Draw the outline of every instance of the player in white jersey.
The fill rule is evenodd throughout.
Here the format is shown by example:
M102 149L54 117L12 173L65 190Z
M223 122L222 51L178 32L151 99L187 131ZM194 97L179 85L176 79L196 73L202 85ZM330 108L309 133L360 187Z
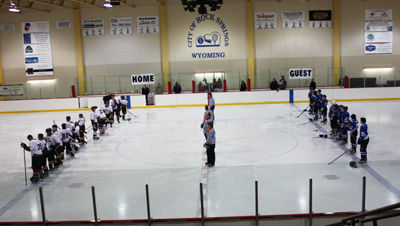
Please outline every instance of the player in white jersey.
M63 162L64 158L64 150L62 140L62 135L60 131L59 132L58 127L56 124L52 126L53 135L53 139L55 139L58 145L57 145L56 149L56 153Z
M67 128L69 128L72 132L75 128L75 124L71 121L71 117L70 116L66 116L66 124Z
M78 124L79 128L79 137L81 144L88 143L85 140L85 136L84 134L86 133L85 129L86 131L85 124L85 119L83 115L84 114L79 114Z
M72 149L71 143L73 138L71 137L73 136L72 131L68 128L67 127L66 123L63 123L62 126L62 128L60 132L62 135L62 139L63 147L66 151L66 154L68 154L72 157L74 157L74 151Z
M114 121L113 117L114 117L113 113L113 109L109 103L108 102L105 104L105 108L104 106L103 110L105 113L108 120L108 122L110 125L111 128L112 126Z
M104 134L105 132L106 127L107 123L107 117L104 111L102 110L104 109L100 109L98 114L99 122L99 127L100 135Z
M91 109L90 116L91 123L92 125L93 135L93 139L96 140L100 138L97 136L98 124L98 116L96 112L97 107L95 106L94 105Z
M48 155L49 169L50 170L52 170L60 164L60 161L62 164L62 162L58 154L56 154L57 144L55 137L56 136L52 134L52 130L51 128L47 128L45 131L47 136L45 138L47 142Z
M40 173L42 170L42 146L41 148L42 143L38 140L34 139L32 135L28 135L27 138L29 141L29 145L24 144L26 143L21 143L21 147L22 147L27 151L31 152L32 160L32 164L33 176L30 178L31 182L35 183L39 181L40 177L39 178Z
M47 177L48 175L48 168L47 163L48 155L47 142L44 138L44 135L41 133L38 134L38 139L41 143L42 153L43 154L42 159L42 164L43 174L40 174L44 176L42 177Z
M113 106L114 113L117 119L117 122L120 123L120 119L121 105L120 100L121 102L121 97L119 96L114 97L113 95L113 100L114 108Z
M128 101L127 101L125 96L122 96L121 99L120 104L121 102L121 108L122 112L123 116L122 114L122 118L124 121L126 116L127 110Z

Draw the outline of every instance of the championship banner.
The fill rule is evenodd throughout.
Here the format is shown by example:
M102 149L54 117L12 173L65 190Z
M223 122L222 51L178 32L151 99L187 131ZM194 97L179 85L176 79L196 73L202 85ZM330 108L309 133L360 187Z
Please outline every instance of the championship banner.
M53 75L53 68L51 51L49 21L42 21L40 22L23 22L22 25L23 40L26 74L26 76L49 76Z
M289 79L312 79L313 76L313 72L312 68L292 68L294 69L289 69Z
M304 27L305 15L304 11L284 11L282 14L282 22L283 28L288 29L302 28Z
M137 75L133 74L132 76L131 74L131 79L132 85L138 85L151 84L155 84L155 75L153 74L141 74Z
M370 44L365 44L364 47L364 53L367 54L391 54L392 52L392 43L374 43Z
M141 34L152 33L159 33L160 28L159 27L159 17L157 16L149 16L145 17L138 17L137 20L137 33L143 33Z
M392 36L392 32L365 32L365 43L380 43L389 42L391 43L393 38Z
M24 96L24 89L23 85L0 85L0 96Z
M72 22L70 20L67 20L63 21L56 21L56 28L59 29L68 29L72 28Z
M256 12L255 15L255 29L258 30L265 30L276 29L277 25L277 13L275 12Z
M113 35L127 35L132 34L132 26L131 17L124 17L122 18L110 18L110 23L111 25L110 30L110 34Z
M366 9L365 12L365 21L378 21L387 20L392 21L392 9Z
M309 27L312 28L330 28L331 26L332 15L332 11L330 10L310 10L309 13Z
M83 37L96 36L103 36L104 34L104 23L103 19L83 19L82 26Z

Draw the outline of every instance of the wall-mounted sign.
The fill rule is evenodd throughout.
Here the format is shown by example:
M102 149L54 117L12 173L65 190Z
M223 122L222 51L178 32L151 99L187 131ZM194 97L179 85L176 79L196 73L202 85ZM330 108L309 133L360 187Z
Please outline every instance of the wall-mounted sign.
M132 26L131 17L125 17L121 18L110 18L110 34L113 35L127 35L132 34Z
M84 37L95 36L103 36L104 34L104 23L103 19L84 19L82 25L82 29L83 35Z
M155 82L156 78L154 74L141 74L137 75L133 74L132 76L131 74L131 79L132 85L138 85L151 84L155 84Z
M313 76L313 72L312 68L292 68L294 69L289 69L289 79L312 79Z
M24 89L23 85L0 85L0 96L24 96Z
M56 28L59 29L68 29L72 28L72 22L69 20L66 20L62 21L56 21Z
M364 46L364 53L367 54L388 54L392 53L392 43L373 43L367 44L367 42Z
M365 21L380 21L387 20L392 21L392 9L366 9L365 12Z
M310 10L309 13L309 27L312 28L330 28L331 26L332 14L331 16L332 11L330 10Z
M255 15L255 23L254 23L256 31L257 30L265 30L276 29L277 25L277 13L275 12L256 12Z
M49 21L43 21L39 22L22 22L23 44L24 54L25 60L26 76L49 76L53 75L53 70L51 49L49 27Z
M304 27L305 15L304 11L284 11L282 14L282 24L283 28L288 29L302 28Z
M393 46L393 30L392 13L392 9L365 9L365 23L364 52L366 54L391 54Z
M159 17L157 16L147 16L145 17L138 17L137 20L137 33L147 34L148 33L159 33L160 29L159 24Z
M224 58L226 55L224 51L224 47L228 47L230 39L228 29L226 25L223 20L219 17L212 14L206 14L196 17L195 20L189 25L189 29L187 35L187 46L194 50L191 54L193 59Z

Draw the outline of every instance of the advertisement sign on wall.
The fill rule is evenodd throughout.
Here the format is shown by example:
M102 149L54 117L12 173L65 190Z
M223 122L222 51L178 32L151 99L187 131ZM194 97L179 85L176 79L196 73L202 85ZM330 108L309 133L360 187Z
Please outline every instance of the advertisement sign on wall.
M364 47L364 53L367 54L383 54L392 53L392 43L373 43L369 44L365 44Z
M364 54L392 54L393 32L392 9L365 9L365 34Z
M379 43L392 42L392 32L365 32L365 43Z
M310 10L309 13L309 27L312 28L330 28L331 26L332 14L331 16L332 12L331 10Z
M95 36L103 36L104 34L104 23L103 19L84 19L82 25L82 29L83 35L84 37Z
M150 33L159 33L160 28L159 27L159 17L157 16L147 16L145 17L138 17L137 20L137 33L145 34Z
M304 27L305 15L304 11L284 11L282 14L282 24L283 28L288 29L302 28Z
M132 26L131 17L125 17L121 18L110 18L110 34L113 35L127 35L132 34Z
M292 68L294 69L289 69L289 79L312 79L313 76L313 72L312 68Z
M24 94L24 89L23 85L0 85L0 96L23 96Z
M23 22L22 24L23 42L25 62L26 76L49 76L53 75L53 70L51 50L49 27L49 21L42 21L40 22Z
M59 29L68 29L72 28L72 22L69 20L66 20L62 21L56 21L56 28Z
M365 12L365 21L383 21L385 20L392 21L392 9L366 9Z
M256 12L255 15L255 29L258 30L265 30L276 29L277 25L277 13L275 12Z

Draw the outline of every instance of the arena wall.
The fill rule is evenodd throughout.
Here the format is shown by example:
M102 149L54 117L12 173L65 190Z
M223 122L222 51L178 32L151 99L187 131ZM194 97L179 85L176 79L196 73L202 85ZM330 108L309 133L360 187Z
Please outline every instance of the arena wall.
M31 112L54 111L67 111L87 109L93 106L104 106L102 96L86 96L88 97L51 99L27 100L20 100L0 101L0 113L20 113ZM227 92L213 93L214 98L217 106L228 105L270 104L279 104L290 103L290 90L283 90L278 92L274 91L231 92ZM368 88L346 89L323 89L322 92L327 95L329 100L336 100L337 102L356 101L377 101L400 100L400 88ZM145 106L145 97L141 95L130 95L132 109L139 108L176 107L195 107L207 105L207 93L186 93L188 94L155 95L155 105ZM308 90L293 90L293 97L294 103L308 103Z

